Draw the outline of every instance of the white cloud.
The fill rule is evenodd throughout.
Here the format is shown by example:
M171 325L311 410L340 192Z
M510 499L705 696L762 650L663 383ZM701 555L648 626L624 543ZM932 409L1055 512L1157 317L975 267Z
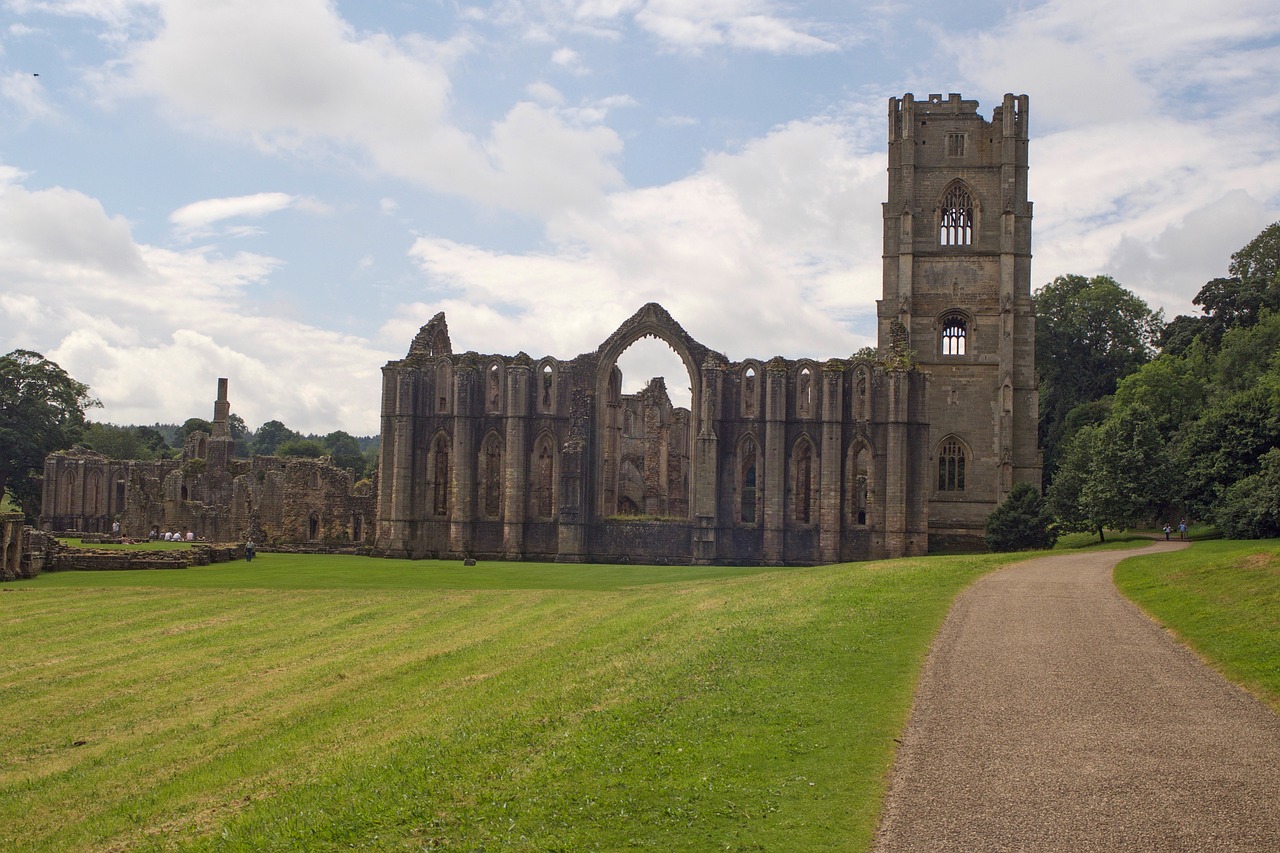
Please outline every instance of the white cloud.
M265 151L288 153L323 147L365 156L382 172L489 205L536 213L553 212L567 206L596 203L602 191L621 185L621 176L612 162L622 148L614 131L533 103L517 103L492 128L488 138L475 138L453 124L448 114L451 86L446 67L453 56L418 39L398 41L384 34L358 34L323 0L229 0L215 4L170 4L163 7L164 23L152 39L135 45L129 55L127 86L133 91L161 97L187 113L226 131L248 136Z
M158 418L176 421L210 414L216 377L231 378L233 407L252 425L277 417L296 429L326 432L339 427L360 435L377 431L378 367L391 356L361 339L259 314L248 300L246 290L267 280L279 262L247 252L224 258L205 250L179 252L135 243L124 219L106 213L99 201L66 189L27 190L9 169L0 188L0 279L6 283L0 306L0 347L7 351L21 346L45 353L86 384L106 406L94 416L122 423L151 422Z
M521 254L499 252L438 238L419 238L411 254L442 299L403 307L379 337L406 346L419 325L440 309L447 313L456 348L569 357L594 349L623 321L646 302L659 301L695 338L735 359L776 355L845 356L874 341L850 332L846 319L873 314L880 276L879 199L883 189L883 155L863 152L843 128L831 122L799 122L780 128L736 154L710 155L699 173L665 186L617 192L595 216L564 215L550 225L548 250ZM667 374L673 394L686 384Z
M259 217L286 209L294 205L297 200L293 195L277 192L264 192L251 195L232 197L208 199L189 204L172 212L169 218L171 223L182 229L200 229L224 219L244 217Z

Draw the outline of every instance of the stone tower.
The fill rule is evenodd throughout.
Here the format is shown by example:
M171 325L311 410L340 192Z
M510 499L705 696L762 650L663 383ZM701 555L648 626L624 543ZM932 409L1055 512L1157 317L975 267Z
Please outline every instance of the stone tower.
M986 517L1019 481L1040 487L1041 473L1037 436L1037 385L1034 366L1034 316L1030 293L1032 204L1027 199L1029 98L1007 94L989 123L978 112L978 103L953 94L916 101L911 94L889 100L888 202L884 204L883 298L878 305L878 333L882 353L888 348L896 321L905 328L915 363L930 376L927 394L930 546L933 550L975 543Z

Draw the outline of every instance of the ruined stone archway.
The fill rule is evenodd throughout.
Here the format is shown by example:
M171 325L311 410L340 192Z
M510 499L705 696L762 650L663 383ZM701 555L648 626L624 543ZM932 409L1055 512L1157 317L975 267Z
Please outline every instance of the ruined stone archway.
M711 350L694 340L658 303L648 303L625 322L596 351L594 439L596 450L593 459L592 477L595 493L592 503L596 517L603 518L619 513L619 473L622 468L623 418L620 374L617 368L618 359L635 343L646 338L654 338L664 343L679 357L688 374L691 397L687 424L676 424L676 428L687 433L679 444L691 467L694 456L694 441L700 430L703 416L701 369ZM663 493L656 502L635 506L636 510L648 514L671 515L687 519L692 517L695 478L685 473L676 472L675 476L663 477L664 485L657 487ZM676 494L674 500L662 498Z

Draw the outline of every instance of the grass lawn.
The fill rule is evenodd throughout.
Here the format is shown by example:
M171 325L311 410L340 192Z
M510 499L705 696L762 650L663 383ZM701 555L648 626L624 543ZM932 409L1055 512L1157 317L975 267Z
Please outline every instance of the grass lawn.
M1118 564L1115 575L1118 588L1232 680L1249 688L1280 713L1280 543L1276 540L1250 541L1201 541L1177 553L1130 558Z
M0 708L0 848L7 850L229 849L233 850L440 849L463 850L862 850L874 831L884 781L927 647L957 591L1008 556L962 556L792 569L591 566L521 563L447 563L263 554L253 561L174 571L59 573L5 585L0 595Z

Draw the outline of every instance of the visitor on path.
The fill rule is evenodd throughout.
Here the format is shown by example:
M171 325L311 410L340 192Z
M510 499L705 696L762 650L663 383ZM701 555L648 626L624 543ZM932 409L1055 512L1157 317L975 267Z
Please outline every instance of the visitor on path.
M1180 522L1178 526L1178 530L1180 539L1186 539L1186 537L1188 526L1187 521L1184 517Z
M1172 528L1170 523L1166 522L1163 527L1163 531L1167 542L1171 537Z
M245 549L245 553L246 561L253 561L255 554L255 544L251 539L246 542Z

